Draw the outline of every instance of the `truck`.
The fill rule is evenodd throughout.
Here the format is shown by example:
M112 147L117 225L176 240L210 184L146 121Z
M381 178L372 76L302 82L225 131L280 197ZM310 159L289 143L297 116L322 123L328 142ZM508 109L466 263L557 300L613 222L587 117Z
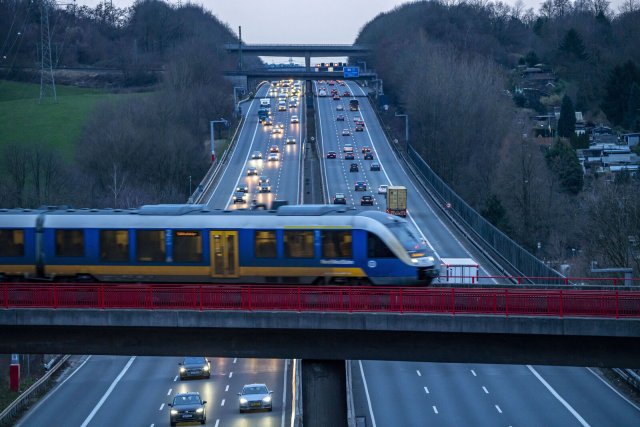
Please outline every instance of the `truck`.
M260 107L271 107L271 100L268 98L261 98L260 101Z
M407 191L406 187L402 186L389 186L387 190L386 198L387 204L386 212L390 214L399 216L406 217L407 211Z
M358 111L359 109L359 101L356 99L351 99L349 102L349 110L352 111Z
M457 284L477 284L479 279L479 266L477 262L470 258L441 258L440 281L442 283Z

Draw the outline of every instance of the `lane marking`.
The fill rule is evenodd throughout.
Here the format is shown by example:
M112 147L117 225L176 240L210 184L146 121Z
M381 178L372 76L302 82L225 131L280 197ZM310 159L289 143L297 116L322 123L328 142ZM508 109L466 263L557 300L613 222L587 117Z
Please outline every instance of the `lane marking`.
M281 427L285 426L286 404L287 385L287 381L288 365L290 361L290 359L286 359L285 361L284 359L284 370L283 391L282 410L281 423ZM293 398L292 400L292 408L293 406Z
M172 390L171 388L170 388L167 393L167 397L168 396L171 394Z
M233 360L233 364L236 364L237 360L237 358L234 358Z
M436 406L432 406L434 413L437 414L439 413Z
M429 394L430 393L428 387L426 386L424 386L424 391L425 389L426 394Z
M215 426L213 427L218 427L219 425L220 420L218 418L215 423Z
M225 400L227 399L222 399L221 403L220 407L221 405L221 407L225 405Z
M229 387L228 383L225 388L225 392L228 392L229 388Z
M603 379L595 372L590 368L585 368L599 380L608 387L620 397L628 403L635 409L639 411L640 411L640 407L626 397L613 387L613 386Z
M489 393L486 387L484 386L482 386L482 388L486 394L490 394Z
M470 371L473 375L475 378L477 376L476 372L472 369Z
M233 372L230 372L229 374L229 378L232 378L233 374Z
M128 370L137 356L132 356L127 363L118 376L114 380L110 386L100 400L89 415L81 425L81 427L86 427L93 418L115 388L117 384L122 378Z
M176 375L173 381L176 382L178 379L178 375Z
M417 375L420 377L422 376L421 372L419 371L421 370L416 370Z
M293 359L292 365L292 410L291 414L290 427L294 427L296 419L296 405L293 404L299 397L297 395L297 359ZM286 407L282 409L286 411ZM285 368L286 370L286 365Z
M165 404L163 402L159 408L159 411L162 411L164 407Z
M371 419L372 427L377 427L375 420L374 414L373 413L372 406L369 393L368 388L363 369L363 366L361 360L358 361L362 379L363 381L368 406Z
M526 365L527 367L534 375L549 391L580 423L584 427L590 427L590 424L587 423L573 407L560 396L550 384L545 381L543 377L530 365Z
M501 414L502 414L502 411L498 405L496 405L498 404L494 405L497 411Z

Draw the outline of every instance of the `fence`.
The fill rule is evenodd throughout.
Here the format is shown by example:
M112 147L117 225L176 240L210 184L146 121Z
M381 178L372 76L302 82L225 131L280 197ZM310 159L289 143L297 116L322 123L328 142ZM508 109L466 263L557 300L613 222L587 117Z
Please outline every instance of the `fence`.
M337 312L377 312L443 314L476 314L506 316L518 315L535 316L620 318L625 317L640 318L640 292L617 290L604 291L497 289L368 287L303 286L195 285L160 284L149 285L133 284L80 284L58 285L0 284L0 308L109 309L176 310L235 310L258 311Z

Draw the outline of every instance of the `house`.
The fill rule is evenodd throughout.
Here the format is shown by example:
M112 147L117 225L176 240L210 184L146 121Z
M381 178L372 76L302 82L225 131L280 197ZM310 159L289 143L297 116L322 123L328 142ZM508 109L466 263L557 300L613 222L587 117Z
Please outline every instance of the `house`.
M629 134L622 134L623 142L630 147L634 147L640 143L640 133L627 133Z

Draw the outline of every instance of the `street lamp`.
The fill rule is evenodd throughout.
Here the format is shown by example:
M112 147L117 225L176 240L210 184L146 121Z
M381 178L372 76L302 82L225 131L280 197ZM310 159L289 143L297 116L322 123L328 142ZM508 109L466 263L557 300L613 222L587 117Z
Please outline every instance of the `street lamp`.
M226 119L222 118L218 119L220 120L216 120L210 121L211 143L211 155L212 163L215 162L214 137L214 126L216 123L220 123L225 125L226 126L230 125L229 124L229 123Z
M395 116L398 117L404 117L405 119L405 137L406 147L408 150L409 142L409 118L408 114L401 114L395 113Z

